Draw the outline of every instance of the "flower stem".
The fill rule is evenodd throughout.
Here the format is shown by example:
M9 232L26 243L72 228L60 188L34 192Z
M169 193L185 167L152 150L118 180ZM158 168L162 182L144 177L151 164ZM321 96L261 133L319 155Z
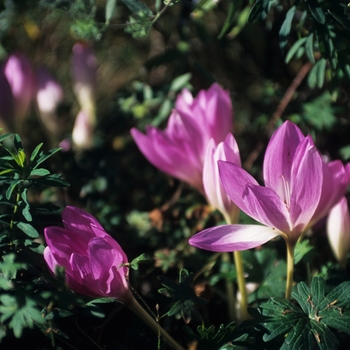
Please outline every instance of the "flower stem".
M130 295L127 299L127 300L124 299L125 306L127 307L145 322L156 334L160 334L163 339L167 342L167 344L176 350L186 350L181 346L162 328L145 310L136 300L130 293Z
M246 320L250 317L249 316L247 309L248 308L247 295L245 280L244 273L242 258L241 252L240 251L237 251L233 252L235 267L236 267L237 277L238 289L241 295L240 304L241 318L242 320Z
M234 287L232 281L230 281L227 277L226 280L226 288L228 307L228 311L229 317L231 321L235 320L236 313L234 291ZM223 253L222 254L222 259L223 263L228 263L230 262L230 258L229 253L225 252Z
M291 295L293 281L294 263L294 249L295 245L290 243L291 242L286 241L287 249L287 271L286 290L285 297L286 299L290 299Z

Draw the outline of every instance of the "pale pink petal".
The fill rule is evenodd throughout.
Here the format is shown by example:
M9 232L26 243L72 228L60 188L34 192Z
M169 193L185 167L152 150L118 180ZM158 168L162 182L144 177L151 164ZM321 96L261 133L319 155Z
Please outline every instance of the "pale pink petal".
M250 249L261 245L272 239L280 234L280 232L269 227L257 225L224 225L207 229L195 235L189 240L189 244L198 248L211 251L220 252L230 252Z
M259 186L259 185L255 179L243 169L239 166L233 163L219 160L218 163L221 182L225 191L233 202L243 211L249 215L250 209L249 204L246 199L246 195L248 194L247 189L248 184Z
M331 210L329 213L327 221L327 229L328 239L333 252L336 258L344 269L345 268L348 254L350 250L350 217L347 200L344 196Z
M265 154L263 167L265 186L272 189L285 201L289 200L287 197L285 186L285 182L290 184L291 180L291 170L296 150L300 142L305 138L298 127L293 123L289 121L286 121L278 128L272 136L267 147Z
M52 254L49 246L48 246L44 249L43 254L43 256L50 270L50 272L54 274L55 270L55 267L58 266L58 263Z
M292 168L291 181L290 185L291 189L290 202L290 215L292 224L295 230L297 228L300 233L303 232L311 220L318 205L321 195L323 179L322 167L323 165L321 157L310 136L307 136L299 145L295 154Z
M289 213L285 203L281 199L274 191L269 188L248 184L244 199L248 210L246 213L257 221L263 224L276 229L287 234L291 231L292 228L290 222Z

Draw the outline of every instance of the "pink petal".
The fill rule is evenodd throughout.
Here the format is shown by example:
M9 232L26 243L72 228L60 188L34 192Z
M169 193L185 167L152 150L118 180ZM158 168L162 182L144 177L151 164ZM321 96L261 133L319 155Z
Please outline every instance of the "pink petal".
M290 200L286 197L285 188L285 181L290 184L291 182L291 170L296 150L300 142L305 138L298 127L293 123L289 121L286 121L278 128L272 136L267 147L264 159L263 169L264 175L265 186L271 188L285 201Z
M247 190L247 185L250 184L260 186L255 179L243 169L239 166L233 163L219 160L218 163L221 182L225 191L233 202L243 211L249 215L250 209L249 204L246 200Z
M247 203L248 210L247 214L259 222L269 227L277 229L282 232L286 233L286 234L290 232L291 228L289 217L289 213L284 202L281 199L274 191L268 188L260 186L249 184L247 187L247 193L245 199Z
M341 266L345 267L348 253L350 249L350 217L347 200L344 196L331 210L329 213L327 221L327 229L328 239L331 246L333 252L338 261L340 262Z
M72 236L79 235L83 240L85 245L87 246L87 242L96 235L103 236L107 234L96 218L89 213L82 209L72 206L67 206L62 213L62 219L64 226L67 230L72 232ZM99 228L99 231L95 232L91 227L91 225Z
M201 249L218 252L230 252L250 249L261 245L279 235L279 231L273 229L268 227L256 225L224 225L207 229L190 238L189 243L191 245Z
M109 237L104 238L94 238L89 243L89 255L92 274L95 281L101 291L105 295L117 297L117 295L113 294L120 290L124 290L128 288L128 285L125 276L127 276L127 267L121 267L121 264L127 263L125 253L121 250L116 250L114 244L112 243L113 239ZM111 269L115 267L117 272L114 276L114 278L111 278Z
M134 127L131 131L132 136L138 147L143 154L151 163L162 171L168 174L186 182L203 192L202 181L202 166L196 158L196 157L186 144L181 142L173 143L168 139L167 140L161 131L154 128L147 128L147 135L143 134Z
M79 231L73 233L61 227L52 226L44 229L44 234L47 245L50 247L50 251L52 255L59 265L64 267L68 266L71 254L75 252L81 255L87 255L87 240L84 234Z
M297 149L293 161L291 176L290 214L292 225L299 233L302 233L310 221L318 205L320 199L322 188L323 179L322 168L322 160L310 136L307 136L300 144Z
M337 160L332 162L326 163L323 162L323 179L322 192L320 200L317 208L312 219L312 224L323 218L329 211L344 195L347 190L349 184L350 178L348 168L349 170L349 163L344 167L341 161Z
M51 273L54 274L55 270L55 267L59 265L56 260L52 254L49 246L48 246L44 249L43 256L49 268Z

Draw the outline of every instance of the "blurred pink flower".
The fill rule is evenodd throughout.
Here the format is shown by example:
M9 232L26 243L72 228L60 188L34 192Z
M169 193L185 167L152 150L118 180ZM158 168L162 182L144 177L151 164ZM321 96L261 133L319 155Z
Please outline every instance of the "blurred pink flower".
M212 228L202 231L190 239L190 244L206 250L224 252L243 250L256 247L279 235L283 236L289 246L294 247L297 241L309 225L320 202L324 178L323 173L323 162L310 136L304 137L298 127L291 122L287 121L275 132L270 141L267 148L264 161L264 173L265 187L259 185L255 179L239 166L229 162L219 161L220 176L225 190L233 202L244 212L263 225L226 225Z
M224 216L227 223L234 223L238 222L239 208L234 204L225 191L221 183L220 177L219 175L218 160L228 161L241 167L240 155L237 143L233 135L230 132L222 143L221 141L216 147L213 139L210 140L208 145L203 168L203 182L205 194L210 205L219 210Z
M72 134L73 147L77 150L87 150L93 148L94 125L91 124L91 121L87 114L84 110L80 110L76 118L73 129Z
M229 132L232 132L233 124L232 106L229 93L223 89L218 84L214 84L207 90L201 90L195 99L186 88L178 97L176 101L175 108L170 116L167 127L164 131L151 126L146 127L146 136L134 127L131 131L133 138L140 150L151 163L162 171L172 176L188 183L196 188L202 193L204 193L202 178L203 167L207 146L212 138L215 146L223 141Z
M92 48L88 43L77 43L73 46L72 55L71 68L73 83L73 88L81 108L86 114L89 117L91 125L95 126L96 120L95 92L96 86L96 80L97 62L94 50Z
M100 224L92 215L81 209L67 205L62 214L64 228L52 226L45 228L44 233L47 245L44 251L44 258L51 272L55 273L56 266L65 267L66 281L69 287L77 293L87 295L91 297L110 297L128 301L132 298L128 283L128 268L122 265L128 262L128 258L118 243L110 236L106 233Z
M347 200L344 196L330 211L328 216L327 223L327 229L328 239L333 252L340 265L344 268L346 267L348 254L350 250L350 217Z
M9 84L10 85L14 102L14 118L20 122L24 118L28 111L30 106L31 101L34 95L35 85L34 78L32 70L31 65L27 57L22 54L12 54L6 59L4 66L4 73Z
M61 86L57 81L44 67L40 67L36 73L36 99L39 112L42 121L46 128L52 133L57 133L60 126L57 119L57 109L59 105L63 101L64 97L63 90Z

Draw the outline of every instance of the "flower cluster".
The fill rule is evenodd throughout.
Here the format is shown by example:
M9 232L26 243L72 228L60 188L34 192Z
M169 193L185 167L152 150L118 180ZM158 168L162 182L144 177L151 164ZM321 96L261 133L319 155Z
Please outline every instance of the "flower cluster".
M28 58L21 54L11 54L0 67L0 116L1 126L10 131L17 131L30 109L31 103L35 100L37 110L43 124L52 140L56 143L60 135L62 127L57 114L58 107L64 100L64 95L62 87L48 70L41 66L34 70ZM73 85L74 90L81 108L76 119L72 135L73 144L78 149L87 149L92 147L93 133L96 122L95 99L96 79L97 61L93 50L87 43L76 43L73 48L71 65Z

